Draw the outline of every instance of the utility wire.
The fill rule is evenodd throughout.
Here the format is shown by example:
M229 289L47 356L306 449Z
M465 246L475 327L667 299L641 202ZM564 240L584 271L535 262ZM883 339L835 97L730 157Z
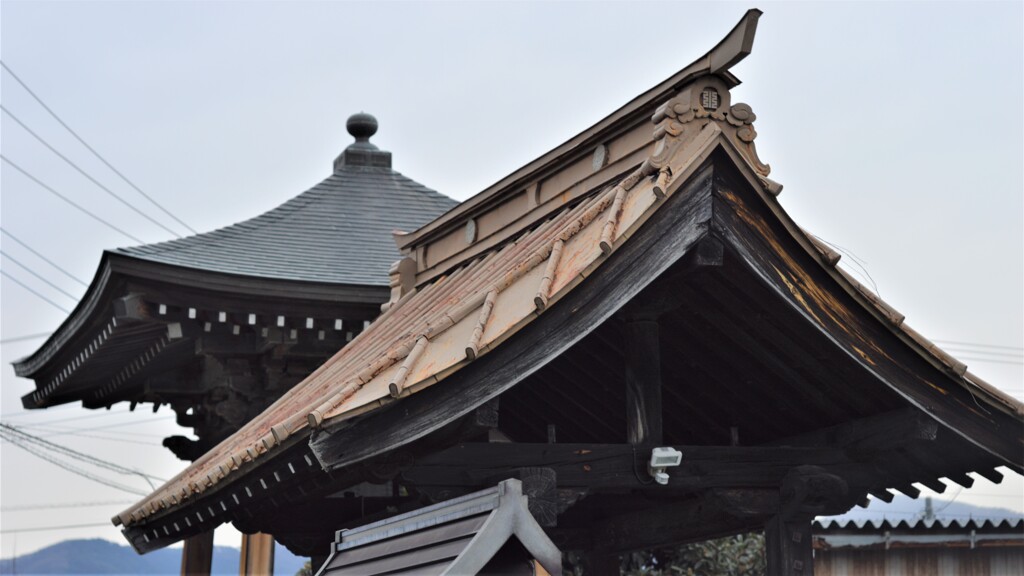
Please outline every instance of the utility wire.
M6 439L27 450L25 443L36 445L43 449L52 451L61 455L94 465L123 475L136 475L142 477L150 484L151 488L155 489L150 479L154 479L162 482L166 480L92 456L46 440L26 432L8 424L0 424L0 432L5 432Z
M0 507L0 511L8 512L50 509L58 509L92 507L115 505L128 505L134 502L131 500L108 500L104 501L76 502L61 503L39 504L4 506Z
M86 148L98 158L106 166L140 194L162 211L177 222L194 234L197 232L143 191L112 165L69 126L32 91L4 62L0 61L0 66L10 74L46 111Z
M54 526L38 527L14 529L0 529L0 533L5 534L14 533L45 531L62 530L68 529L89 528L102 527L107 526L112 527L110 523L79 524Z
M2 160L45 189L92 218L127 237L140 244L144 244L144 241L130 234L101 218L58 192L51 187L47 185L1 154L0 155L0 160Z
M27 266L11 256L2 250L0 250L0 254L30 274L59 292L77 302L77 297L64 290Z
M178 238L182 238L180 234L161 223L142 211L119 195L108 188L86 172L76 164L57 150L47 142L43 138L33 131L11 112L0 104L0 109L10 117L27 132L35 138L52 152L63 160L82 175L108 194L144 218Z
M34 448L29 445L16 441L1 433L0 437L10 442L14 445L44 460L75 474L104 485L126 492L140 496L147 495L144 491L98 476L88 471L55 458L44 452Z
M39 333L19 336L4 339L0 339L0 344L5 344L29 340L37 339L49 336L52 333L48 332Z
M32 288L20 281L1 269L0 270L0 274L27 290L36 296L62 311L70 315L70 311L46 297Z
M973 354L981 356L998 357L1017 359L1024 359L1024 353L1019 353L996 351L992 351L972 349L962 348L949 346L944 348L946 351L964 354Z
M129 412L120 410L114 411L110 411L104 410L96 412L78 416L71 418L59 418L52 420L36 421L31 423L34 425L61 424L74 421L108 417L125 415ZM38 410L16 412L0 415L5 420L11 417L40 416L45 416L56 407L48 408L44 411ZM77 408L77 407L69 405L64 405L70 408Z
M83 286L88 286L88 284L66 270L44 256L16 237L4 228L0 227L0 232L6 235L33 254L49 264Z
M89 433L90 429L80 429L64 427L41 425L23 425L22 429L29 429L43 438L58 435L67 435L72 434L76 438L90 438L152 446L159 446L160 442L152 441L133 440L123 437L126 435L115 432L109 432L101 431ZM166 434L147 434L131 433L131 437L163 438L167 436Z
M975 343L959 341L941 340L937 339L933 342L946 344L970 347L987 348L1007 350L1014 351L1018 353L1024 352L1024 348L1017 346L1012 346L998 345Z
M31 411L27 411L23 409L22 410L0 414L0 418L6 419L6 418L18 416L19 417L30 415L43 415L43 410ZM55 405L46 409L46 413L55 414L73 409L77 409L80 407L70 404L58 404L60 405Z
M996 360L998 359L987 359L971 357L966 357L962 356L957 359L964 361L988 363L998 364L1017 365L1024 365L1024 361Z
M60 435L73 434L79 432L85 432L130 426L145 425L162 420L166 420L176 418L173 414L158 418L149 418L145 421L131 422L124 422L112 424L80 428L75 428L71 429L67 432L60 432L46 435L47 437ZM163 435L149 435L155 437L163 437ZM136 435L147 435L140 433L132 433Z

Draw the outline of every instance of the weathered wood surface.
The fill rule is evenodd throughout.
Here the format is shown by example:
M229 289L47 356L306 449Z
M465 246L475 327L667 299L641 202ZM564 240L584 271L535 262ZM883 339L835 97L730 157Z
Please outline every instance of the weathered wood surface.
M896 334L899 329L887 325L848 295L826 271L796 242L778 217L738 179L726 178L720 170L721 179L716 182L713 230L724 238L761 282L768 287L805 318L806 322L832 341L880 382L977 446L999 458L1003 464L1024 472L1021 454L1024 432L1018 419L993 407L982 405L951 370L940 369L916 352Z
M200 576L209 575L212 567L213 541L214 534L213 529L185 539L182 551L181 576Z
M311 437L310 444L319 461L326 469L336 469L411 442L452 421L518 383L578 341L615 312L687 252L706 232L706 224L711 217L710 204L713 169L709 164L682 189L670 198L632 238L613 254L586 280L524 329L514 338L460 370L441 383L402 400L389 409L379 410L359 421L350 421L318 431Z

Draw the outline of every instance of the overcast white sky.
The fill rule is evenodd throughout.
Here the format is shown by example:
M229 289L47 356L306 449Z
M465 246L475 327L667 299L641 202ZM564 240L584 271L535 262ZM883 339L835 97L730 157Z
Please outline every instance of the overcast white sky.
M334 157L350 142L343 123L355 111L373 112L381 123L374 143L393 152L395 169L454 198L465 199L580 131L700 56L729 30L751 3L481 3L23 2L4 0L0 6L1 59L73 128L140 187L197 230L205 231L254 216L305 190L329 174ZM1021 347L1024 342L1024 18L1021 3L763 3L754 53L733 70L744 82L732 96L756 111L759 155L773 166L772 178L786 185L780 202L801 225L861 259L883 298L907 315L907 322L932 339L1005 348L948 344L974 371L1011 395L1024 399ZM167 410L88 412L75 405L26 414L19 400L33 385L14 376L9 363L30 353L42 342L38 339L2 344L1 418L72 447L168 478L184 466L159 445L161 437L180 432ZM124 542L113 526L17 533L24 528L103 523L124 504L15 511L16 506L124 501L134 497L87 481L5 444L0 446L1 556L27 552L62 539L95 536ZM92 279L102 250L134 242L84 216L5 165L0 174L2 227L86 282ZM4 115L0 127L3 154L63 194L149 243L171 235L124 208L69 168ZM4 72L0 77L3 106L107 186L161 217L77 144ZM3 340L54 330L67 315L4 277L1 286ZM85 290L4 236L2 250L74 296L63 296L4 257L2 269L69 310ZM948 490L942 497L1024 511L1024 485L1017 475L997 487L980 479L971 491ZM143 481L122 476L123 482L146 491ZM226 529L220 542L238 542Z

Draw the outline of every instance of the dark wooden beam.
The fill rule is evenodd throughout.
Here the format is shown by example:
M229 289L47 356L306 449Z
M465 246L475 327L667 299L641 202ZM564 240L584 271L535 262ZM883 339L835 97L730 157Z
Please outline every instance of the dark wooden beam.
M668 486L657 485L647 476L646 465L651 451L628 444L573 444L471 443L461 444L419 459L401 475L409 484L427 486L483 487L515 474L521 468L540 467L553 469L559 487L580 487L594 489L618 489L694 491L720 487L744 487L777 486L792 468L806 464L814 464L854 478L857 483L866 481L840 450L818 448L677 446L684 455L680 467L669 468L670 480Z
M778 440L770 444L778 446L798 446L837 447L848 451L856 457L869 457L877 453L895 449L917 442L930 442L936 439L938 432L938 423L917 409L909 408L844 423L834 427L817 430L809 434Z
M767 573L780 576L804 576L813 575L813 557L811 523L815 516L840 513L849 507L846 503L848 487L843 479L814 466L801 466L791 471L782 481L780 488L780 504L778 513L765 523Z

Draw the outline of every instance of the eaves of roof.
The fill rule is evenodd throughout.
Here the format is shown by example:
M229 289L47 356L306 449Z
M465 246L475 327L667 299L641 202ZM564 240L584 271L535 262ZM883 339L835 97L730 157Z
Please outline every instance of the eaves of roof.
M810 265L820 267L831 280L814 288L823 292L845 292L857 306L857 314L897 336L901 350L916 355L938 370L944 388L937 393L924 381L894 383L876 372L877 380L894 389L916 407L1005 464L1019 470L1024 469L1012 439L993 440L999 433L985 428L983 422L1024 424L1024 405L986 385L966 371L966 367L909 328L896 311L836 267L838 257L797 226L776 201L781 187L767 179L767 169L753 151L752 112L744 104L715 113L674 100L672 91L679 83L668 83L643 96L647 114L659 103L654 121L659 125L645 160L607 187L594 190L534 225L518 228L514 239L462 261L449 272L406 293L356 339L260 415L156 491L113 519L142 538L148 524L215 493L312 435L313 430L339 431L357 418L437 386L490 354L501 354L521 330L542 324L554 305L573 296L587 278L599 278L607 264L629 250L632 236L642 236L647 222L694 200L681 192L713 158L738 172L772 221L750 222L755 233L768 226L779 228ZM373 454L363 446L346 447L346 464L406 444L431 431L417 428L376 443ZM709 230L711 216L696 209L670 239L684 250ZM619 305L635 295L673 262L659 262L632 284L602 286L608 291L616 291ZM561 341L539 361L540 365L599 325L604 315ZM643 107L609 117L587 134L610 131ZM452 222L471 208L459 208L416 234L422 238L444 222ZM988 436L980 440L958 429L962 416ZM542 164L559 162L561 147L537 160ZM501 191L494 187L471 202L479 206ZM973 398L995 410L976 410L967 404ZM794 299L804 298L799 285L788 286ZM693 74L715 70L712 64L702 64ZM459 410L473 409L468 400L462 399ZM922 405L921 399L936 400L933 406ZM438 419L432 424L439 427L450 421ZM938 398L955 391L956 399ZM871 358L861 358L870 372ZM807 315L809 325L821 321Z
M579 204L567 208L511 243L402 298L355 340L267 410L148 497L114 518L114 522L133 529L209 492L213 494L286 448L304 440L317 428L332 428L434 386L444 386L443 380L495 350L571 292L629 240L715 152L724 153L772 209L805 250L826 267L825 256L778 206L774 193L713 121L672 155L660 170L648 161L613 186L597 192ZM887 314L886 309L866 297L836 270L829 268L835 280L877 318L904 336L905 341L978 397L993 396L987 400L1002 411L1020 415L1021 405L999 393L991 395L964 378L955 376L955 366L909 336ZM378 451L396 447L426 432L411 433ZM1002 457L1008 464L1020 467L1011 457ZM363 453L354 446L349 452Z
M343 285L326 282L257 277L202 270L160 262L151 261L112 251L105 251L102 255L97 271L85 294L67 318L35 352L14 362L15 373L20 377L33 378L50 369L52 363L89 336L92 330L106 321L113 300L122 294L125 282L131 280L145 280L165 283L181 288L191 288L222 295L226 298L248 295L275 299L314 300L329 303L338 302L375 304L386 298L387 288L382 286Z

